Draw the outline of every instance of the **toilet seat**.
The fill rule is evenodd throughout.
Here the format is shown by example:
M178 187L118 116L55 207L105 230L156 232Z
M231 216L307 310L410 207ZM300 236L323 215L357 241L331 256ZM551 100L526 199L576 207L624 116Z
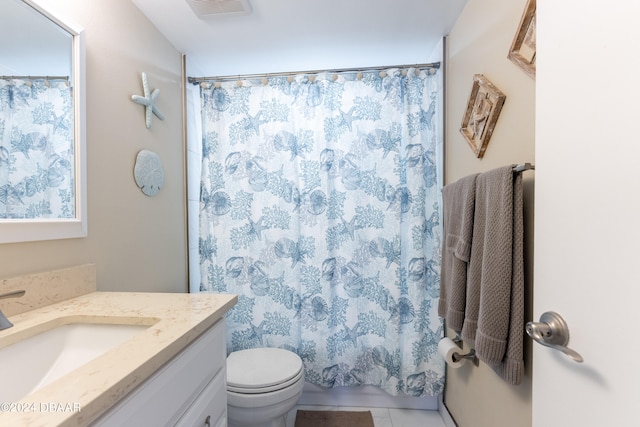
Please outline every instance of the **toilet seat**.
M227 358L227 391L244 394L255 394L268 393L286 388L300 381L304 373L301 358L296 354L287 350L275 348L256 348L232 352Z

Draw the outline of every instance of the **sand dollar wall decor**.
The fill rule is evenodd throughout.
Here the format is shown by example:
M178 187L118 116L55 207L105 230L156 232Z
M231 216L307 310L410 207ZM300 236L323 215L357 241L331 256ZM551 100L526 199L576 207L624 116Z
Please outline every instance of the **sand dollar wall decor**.
M135 182L144 194L148 196L154 196L158 194L164 183L164 176L161 159L156 153L149 150L141 150L137 156L134 168L134 174Z

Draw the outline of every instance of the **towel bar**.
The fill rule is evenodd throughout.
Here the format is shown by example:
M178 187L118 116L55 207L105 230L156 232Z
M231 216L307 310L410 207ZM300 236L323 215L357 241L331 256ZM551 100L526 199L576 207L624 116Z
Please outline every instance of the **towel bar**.
M513 171L519 173L528 170L534 170L535 168L535 166L530 163L522 163L524 164L519 164L515 166L514 165Z

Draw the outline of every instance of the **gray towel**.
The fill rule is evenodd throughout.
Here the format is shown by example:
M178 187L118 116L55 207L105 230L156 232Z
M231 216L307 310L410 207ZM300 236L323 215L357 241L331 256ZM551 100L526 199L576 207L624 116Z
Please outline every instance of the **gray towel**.
M462 330L465 311L467 279L467 269L471 251L476 183L477 173L461 179L444 187L442 191L443 199L443 234L444 234L442 255L440 296L438 308L438 314L446 320L447 326L457 332Z
M513 172L513 166L506 166L480 174L476 180L476 196L471 255L469 264L465 314L462 336L465 340L474 340L478 358L490 366L510 384L520 384L523 368L524 286L523 243L523 196L521 175Z

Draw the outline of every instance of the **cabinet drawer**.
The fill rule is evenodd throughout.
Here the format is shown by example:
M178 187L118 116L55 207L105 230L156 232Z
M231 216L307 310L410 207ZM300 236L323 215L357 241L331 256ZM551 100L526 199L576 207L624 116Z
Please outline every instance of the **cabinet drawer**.
M216 376L205 388L193 404L176 424L176 427L201 427L209 426L214 427L220 424L221 420L226 420L226 409L227 405L225 377L227 372L223 369ZM209 423L205 424L208 418Z
M216 375L220 373L224 379L226 355L225 321L221 319L186 348L99 418L95 421L94 426L122 427L127 426L173 426L191 404Z

